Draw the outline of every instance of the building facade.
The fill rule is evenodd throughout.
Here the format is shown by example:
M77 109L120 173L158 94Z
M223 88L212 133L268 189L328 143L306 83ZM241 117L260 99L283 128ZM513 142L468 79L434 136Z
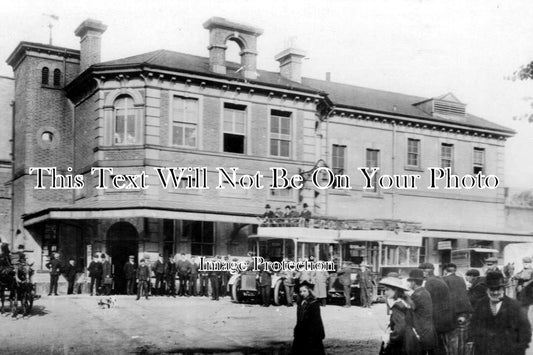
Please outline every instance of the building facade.
M503 241L533 239L528 233L511 233L504 225L505 212L503 190L426 190L429 177L426 167L449 167L455 174L494 174L503 178L504 141L514 133L510 130L465 112L465 105L450 94L431 100L302 77L303 51L290 48L278 54L279 72L262 71L256 67L257 42L263 31L258 28L215 17L203 24L209 35L208 58L163 50L101 63L100 43L107 26L96 20L85 20L74 32L80 39L80 50L22 41L7 60L14 70L14 109L13 221L12 244L24 243L38 269L42 269L50 253L59 252L64 258L73 257L85 266L93 253L106 252L113 260L120 292L122 266L130 254L138 258L181 253L196 255L244 255L253 247L263 251L272 241L293 234L292 226L279 224L277 228L262 228L258 219L266 203L276 207L308 204L314 215L358 224L354 220L388 220L397 224L392 228L343 228L351 231L340 236L319 226L301 234L302 243L278 246L279 257L335 256L344 240L357 243L347 251L375 264L399 266L406 257L410 266L421 260L445 263L449 249L438 251L438 241L449 241L450 249L480 244L500 248ZM271 167L284 167L289 174L305 176L322 166L353 177L350 189L316 189L306 177L303 189L233 189L217 168L235 169L235 178L247 182L258 171L268 180L272 175ZM364 189L359 166L380 168L375 176L420 173L419 189ZM199 172L185 170L179 186L162 187L160 173L167 177L170 168L199 167ZM240 46L241 63L228 62L225 58L228 40ZM37 188L38 173L29 169L39 167L58 168L42 173L43 188ZM76 188L75 176L83 176L84 188ZM331 239L323 249L320 239L329 233ZM186 189L187 184L197 187L206 184L210 189ZM416 224L416 233L407 227Z

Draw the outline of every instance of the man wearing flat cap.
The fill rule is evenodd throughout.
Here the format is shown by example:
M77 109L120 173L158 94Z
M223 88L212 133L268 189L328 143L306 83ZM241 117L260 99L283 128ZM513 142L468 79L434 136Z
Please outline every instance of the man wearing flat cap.
M126 281L126 291L127 295L133 295L135 279L136 277L136 267L134 261L134 256L130 255L128 260L125 264L123 268L124 273Z
M472 317L470 329L470 341L473 342L474 353L486 355L524 355L529 343L531 339L531 326L524 310L518 301L505 296L505 283L503 275L499 272L489 271L486 276L487 298L477 304Z
M425 279L425 287L431 295L432 303L433 322L437 337L437 346L434 352L435 355L444 355L448 353L448 344L453 341L454 331L456 326L453 317L453 310L450 301L450 292L448 286L441 278L434 275L434 266L430 263L424 263L419 265L419 267L423 272Z
M414 269L410 271L408 281L410 287L413 291L411 298L415 306L413 315L414 327L420 339L421 354L430 354L436 346L436 336L433 321L433 311L431 295L423 285L424 277L424 272L420 269Z
M521 271L514 275L514 277L517 281L516 294L517 292L517 299L521 304L524 309L528 312L531 304L533 304L533 278L532 257L527 256L522 259L523 267Z

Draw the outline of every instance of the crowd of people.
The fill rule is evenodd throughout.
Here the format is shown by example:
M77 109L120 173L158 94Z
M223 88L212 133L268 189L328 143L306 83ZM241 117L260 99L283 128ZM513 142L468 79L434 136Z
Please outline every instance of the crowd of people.
M264 213L258 217L261 221L261 226L308 226L311 218L312 214L307 203L304 203L302 207L302 211L298 211L296 206L286 205L282 211L281 207L276 207L274 211L269 204L266 204Z
M531 338L531 326L527 314L531 302L519 294L519 300L512 299L504 294L508 283L504 275L495 265L495 258L489 258L487 262L486 274L481 276L479 271L475 269L470 270L465 274L470 288L463 278L456 274L456 264L447 264L444 277L435 276L433 264L425 263L410 272L406 283L394 273L379 281L385 288L390 314L390 323L382 339L381 354L438 354L524 355ZM523 258L530 264L531 258ZM526 270L532 268L528 265Z

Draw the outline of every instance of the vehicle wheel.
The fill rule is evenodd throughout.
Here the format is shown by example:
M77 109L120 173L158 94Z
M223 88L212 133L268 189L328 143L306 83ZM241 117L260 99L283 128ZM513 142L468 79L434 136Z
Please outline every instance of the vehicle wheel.
M282 280L278 280L275 285L274 288L274 305L279 306L286 303L287 301L286 299L285 288Z
M233 302L235 302L239 303L241 300L239 296L240 286L241 281L240 277L238 277L233 284L231 290L231 297Z

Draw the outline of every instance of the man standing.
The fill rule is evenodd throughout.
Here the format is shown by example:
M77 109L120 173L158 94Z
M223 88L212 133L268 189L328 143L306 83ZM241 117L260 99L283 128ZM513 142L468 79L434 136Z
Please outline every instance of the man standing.
M294 285L295 272L296 271L292 270L287 269L289 270L282 270L281 275L285 277L283 281L285 292L287 304L288 308L293 306L294 298ZM288 261L288 259L284 259L284 261Z
M103 252L101 256L102 262L102 271L104 287L104 293L106 296L111 294L112 285L113 281L112 274L112 267L110 262L106 258L106 256Z
M480 272L476 269L471 269L466 272L466 280L470 283L470 287L468 290L468 296L471 304L474 309L478 302L486 298L487 296L487 289L485 284L480 277Z
M312 215L311 211L308 209L308 205L309 204L305 203L303 205L303 210L300 215L300 216L303 220L306 227L308 227L311 219Z
M409 274L408 280L410 287L413 291L411 298L415 306L414 311L414 328L419 337L420 345L423 355L431 353L435 347L436 343L435 332L433 321L433 311L431 295L426 288L422 286L424 279L424 274L422 270L418 269L413 269Z
M524 257L522 260L523 266L523 270L517 273L514 277L518 282L516 290L517 294L517 299L521 304L525 311L528 316L530 305L533 304L533 280L532 257Z
M272 219L275 218L275 214L274 213L271 209L271 205L267 204L265 206L265 211L261 217L262 221L262 224L269 226L272 224Z
M338 271L338 279L341 284L343 287L345 299L345 303L344 307L347 308L351 306L351 270L346 263L343 263L342 267L343 268Z
M209 278L210 276L209 272L205 271L200 271L200 289L199 296L203 296L208 297L208 292Z
M165 273L167 288L167 296L171 296L175 298L176 294L176 281L177 267L173 257L169 257L169 259L165 267Z
M212 300L214 300L218 301L219 299L220 278L220 271L212 271L210 272L209 273L209 277L211 285L212 295Z
M141 258L139 268L138 267L136 276L137 280L137 296L136 300L139 300L142 296L144 292L144 294L146 299L148 300L149 299L148 294L149 294L148 287L148 283L150 279L150 271L149 267L145 264L145 260Z
M95 254L92 259L87 269L89 273L90 281L90 295L93 296L93 288L97 296L100 294L100 290L103 270L102 269L102 265L99 259L99 255Z
M66 266L64 271L64 275L66 279L68 284L68 288L67 293L69 295L73 294L74 287L76 276L76 271L75 262L74 258L70 258L68 263Z
M265 265L261 265L258 277L260 291L262 303L262 307L270 307L271 282L271 275L269 269Z
M437 335L437 346L434 353L436 355L444 355L448 353L449 342L453 337L453 331L455 327L453 311L450 301L450 292L448 286L441 278L434 275L434 266L430 263L424 263L418 266L423 272L425 279L425 287L430 294L431 295L434 327Z
M491 355L524 355L529 343L531 339L531 326L524 311L519 302L505 296L505 282L502 274L498 272L490 271L486 274L487 298L477 304L474 310L471 323L471 335L470 340L473 341L474 350L476 354Z
M370 277L370 273L367 267L370 266L365 263L362 263L360 266L360 280L359 284L360 288L360 303L363 308L370 308L372 304L372 283Z
M134 286L136 275L136 269L134 261L134 256L130 254L129 259L125 264L123 269L126 281L126 289L127 295L133 295Z
M57 253L53 253L50 258L50 261L45 265L49 270L50 268L50 288L48 296L52 295L53 292L56 297L58 295L57 291L58 285L58 280L61 273L61 264L59 258L59 254Z
M190 271L189 290L189 294L193 296L197 296L198 295L197 288L197 283L199 271L199 266L197 258L193 258L191 263L190 266Z
M183 253L181 254L181 258L177 263L177 268L179 280L179 288L178 295L181 296L185 296L188 294L187 287L187 281L188 281L191 270L191 266L190 262L186 259L186 255Z
M152 267L152 269L154 273L156 281L155 282L155 287L154 294L162 295L164 294L164 290L165 268L165 264L163 263L163 259L162 254L158 254L158 260L156 260Z

